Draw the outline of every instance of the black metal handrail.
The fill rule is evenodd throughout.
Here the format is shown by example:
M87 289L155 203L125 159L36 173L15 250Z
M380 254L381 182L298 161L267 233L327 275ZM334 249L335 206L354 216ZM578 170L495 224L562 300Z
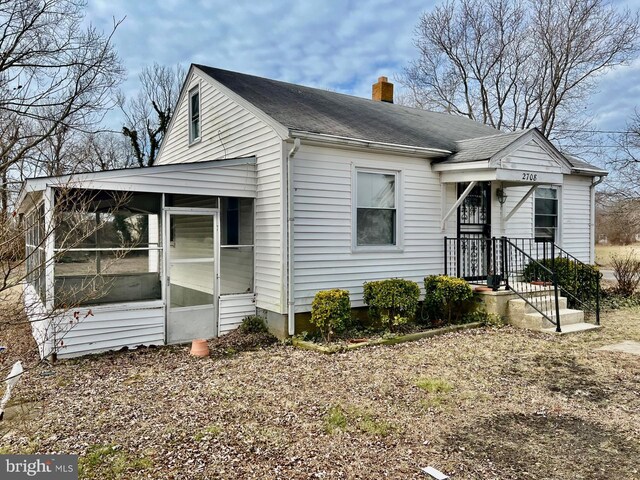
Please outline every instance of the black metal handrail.
M556 327L556 332L561 332L560 317L560 308L557 275L553 267L549 268L531 256L507 237L502 237L503 267L503 273L507 288L517 295ZM537 273L539 285L528 281L526 272L533 270ZM555 258L554 246L551 244L551 259ZM553 292L553 300L546 294L550 288Z
M496 289L500 285L504 285L518 295L559 329L559 300L560 295L566 297L570 308L577 307L588 314L595 314L595 324L600 325L600 280L601 274L550 240L527 238L485 238L480 235L469 234L458 237L445 237L444 273L471 281L475 283L486 284ZM553 300L542 296L531 301L526 297L538 294L542 289L536 285L531 286L531 282L546 284L547 292L553 290ZM555 299L555 306L551 304Z
M523 250L528 250L530 255L545 265L550 265L558 259L564 259L568 261L561 267L569 270L563 275L559 275L558 280L562 295L568 298L569 306L573 308L577 306L586 313L594 314L596 325L600 325L600 272L595 271L587 264L557 245L553 241L545 239L519 238L509 238L511 242L521 246ZM554 267L554 271L558 272L558 268Z

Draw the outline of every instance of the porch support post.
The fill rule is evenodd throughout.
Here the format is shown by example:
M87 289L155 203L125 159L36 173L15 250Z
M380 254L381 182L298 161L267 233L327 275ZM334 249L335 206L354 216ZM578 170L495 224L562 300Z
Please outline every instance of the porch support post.
M504 219L505 224L515 213L528 199L533 193L538 185L533 185L525 195L516 205L507 215Z
M51 186L47 186L44 195L44 239L45 261L44 269L45 275L45 305L48 312L52 312L54 305L54 250L55 246L54 203L54 190Z
M445 225L446 221L451 215L461 204L472 190L478 182L476 181L472 181L457 200L450 210L443 216L441 223L441 228L443 232L445 229Z

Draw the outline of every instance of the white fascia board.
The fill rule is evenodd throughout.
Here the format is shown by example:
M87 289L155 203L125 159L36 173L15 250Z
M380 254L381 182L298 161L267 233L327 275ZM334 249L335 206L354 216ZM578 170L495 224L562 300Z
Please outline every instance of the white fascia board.
M285 140L289 138L289 129L277 121L250 102L210 76L205 72L192 65L192 69L197 69L206 80L227 97L241 106L271 127L282 140Z
M296 130L290 130L290 137L321 144L329 144L353 147L356 148L364 148L399 153L410 156L417 156L423 158L437 158L451 154L451 151L441 149L389 143L385 142L380 142L357 138L347 137Z
M439 172L446 172L475 171L479 171L486 170L491 168L488 160L484 160L480 161L467 162L455 163L432 163L432 171Z
M593 169L577 167L572 167L572 175L592 176L590 177L599 176L608 176L609 172L604 170L602 170L595 168Z
M127 168L104 171L45 177L39 177L25 180L16 204L21 204L29 193L45 190L49 186L54 187L73 187L99 189L105 187L110 188L109 180L120 178L130 178L134 176L152 176L159 172L185 172L207 168L221 168L240 165L256 165L256 156L243 158L205 161L187 163L155 165L151 167Z
M486 170L460 171L452 171L440 172L440 179L441 183L463 183L475 181L483 182L486 181L493 181L497 179L496 170Z

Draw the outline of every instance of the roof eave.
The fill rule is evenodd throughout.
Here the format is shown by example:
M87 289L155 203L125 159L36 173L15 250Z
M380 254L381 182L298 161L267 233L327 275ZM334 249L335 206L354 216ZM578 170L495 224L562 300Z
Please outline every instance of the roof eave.
M292 138L298 138L302 140L312 141L324 144L330 144L343 146L347 146L399 153L412 156L418 156L424 158L436 158L451 155L451 151L442 149L389 143L385 142L380 142L363 139L325 134L298 130L289 130L289 136Z

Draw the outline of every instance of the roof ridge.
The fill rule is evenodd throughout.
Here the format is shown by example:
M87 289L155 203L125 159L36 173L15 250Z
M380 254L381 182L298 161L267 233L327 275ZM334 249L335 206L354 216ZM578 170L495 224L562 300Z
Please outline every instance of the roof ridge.
M519 137L535 129L533 128L529 128L511 132L501 132L496 134L484 136L468 138L457 141L457 143L461 143L465 142L476 141L480 139L487 139L495 137L508 136L518 134L517 137Z
M246 73L209 66L202 64L193 63L192 65L202 70L206 73L206 69L216 70L222 72L230 73L236 75L240 75L287 86L301 88L331 94L344 96L361 101L365 101L370 104L381 105L386 105L382 108L396 108L420 112L427 112L433 114L456 118L476 123L480 123L463 115L457 115L450 113L437 111L406 105L390 102L377 101L367 97L363 97L351 94L318 87L313 87L294 83ZM495 128L488 125L484 124L488 127Z

